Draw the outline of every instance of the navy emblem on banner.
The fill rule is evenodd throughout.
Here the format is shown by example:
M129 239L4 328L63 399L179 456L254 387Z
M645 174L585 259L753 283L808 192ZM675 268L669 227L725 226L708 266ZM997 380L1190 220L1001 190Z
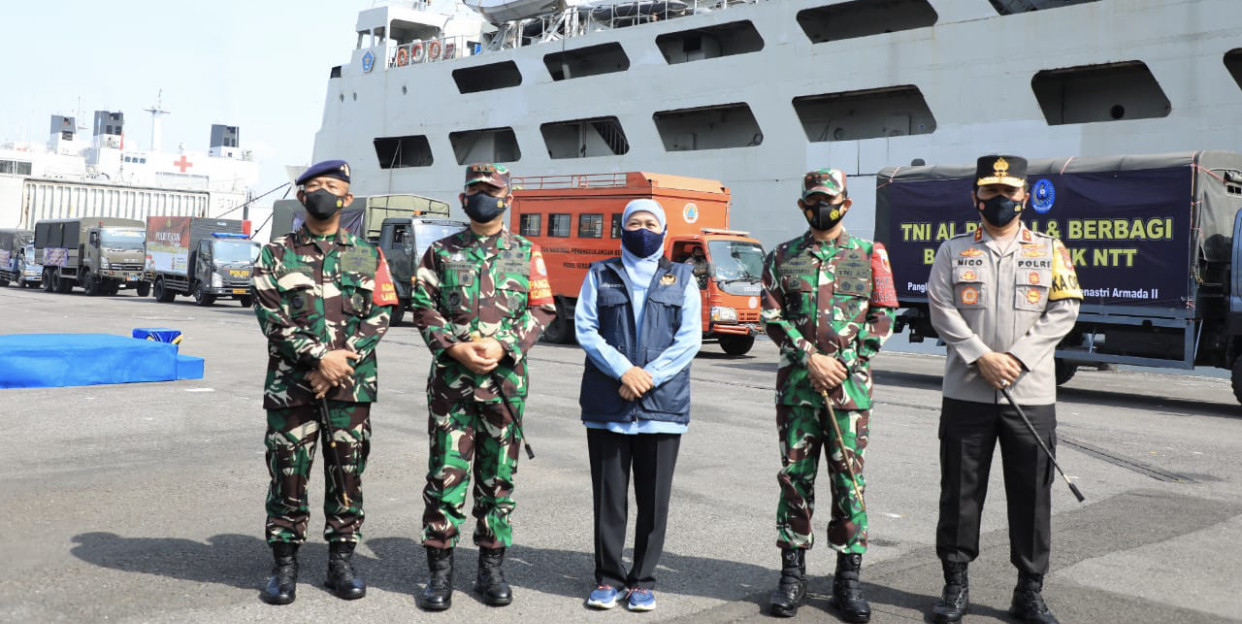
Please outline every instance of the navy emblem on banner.
M373 69L375 58L374 54L371 51L367 51L362 58L362 68L364 73L370 73Z
M1032 206L1037 213L1043 214L1048 212L1052 207L1055 202L1056 196L1055 186L1048 178L1042 178L1033 185L1031 198Z

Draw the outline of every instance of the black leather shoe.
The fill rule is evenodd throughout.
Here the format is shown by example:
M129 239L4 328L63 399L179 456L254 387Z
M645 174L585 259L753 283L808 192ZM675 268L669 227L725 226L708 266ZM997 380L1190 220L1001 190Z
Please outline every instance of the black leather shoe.
M352 542L332 542L329 547L329 554L328 569L325 584L337 597L347 600L359 599L366 595L366 587L362 579L358 577L352 563L353 552L356 544Z
M1053 615L1047 607L1042 597L1043 575L1020 572L1018 583L1014 590L1012 603L1008 613L1026 624L1060 624Z
M421 608L428 611L443 611L451 608L454 559L454 552L452 548L442 549L431 547L426 547L427 558L430 575L426 588L422 595Z
M794 617L799 607L805 603L807 592L807 583L805 575L805 549L788 548L781 551L782 568L781 575L777 589L772 592L769 601L769 610L771 615L778 617Z
M292 603L296 598L296 584L298 573L298 564L296 556L298 549L298 544L281 542L271 544L274 560L274 566L260 597L266 603L274 605L286 605Z
M842 620L854 624L865 624L870 621L871 611L869 604L863 597L860 582L861 563L862 555L838 553L836 571L834 575L832 597L829 604L839 611Z
M942 561L945 583L941 599L933 609L933 623L938 624L959 624L969 608L969 589L967 569L969 564L958 562Z
M501 548L494 549L480 548L479 552L478 573L476 581L476 589L482 596L485 603L490 606L506 606L512 603L513 598L511 588L506 581L502 568L505 549Z

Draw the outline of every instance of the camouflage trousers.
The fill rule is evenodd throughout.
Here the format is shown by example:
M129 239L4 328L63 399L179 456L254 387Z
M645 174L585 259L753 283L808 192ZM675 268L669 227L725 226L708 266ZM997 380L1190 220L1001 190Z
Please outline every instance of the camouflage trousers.
M777 511L778 547L808 549L813 545L812 517L815 506L815 485L821 449L826 447L832 499L831 517L827 534L830 546L839 552L851 554L865 553L867 546L867 516L855 494L846 462L851 460L860 493L865 493L863 470L868 434L869 410L853 411L837 410L836 418L845 439L844 450L837 440L825 408L777 405L777 420L782 458L782 468L778 474L780 493Z
M361 479L369 453L371 430L369 418L370 403L327 401L336 441L335 450L329 443L326 429L321 424L319 406L298 406L267 411L266 458L271 479L266 501L266 534L268 543L285 542L301 543L305 541L309 512L307 488L319 441L323 437L325 489L323 511L325 518L324 539L330 542L357 542L364 519Z
M429 421L430 449L427 480L424 490L423 545L437 548L456 547L460 527L465 520L464 507L473 465L473 515L476 519L473 541L478 547L495 548L508 547L512 542L512 529L509 518L516 505L513 497L514 479L517 469L521 439L504 403L500 401L485 403L466 400L451 404L446 414L431 413ZM524 408L524 399L511 397L510 401L520 416Z

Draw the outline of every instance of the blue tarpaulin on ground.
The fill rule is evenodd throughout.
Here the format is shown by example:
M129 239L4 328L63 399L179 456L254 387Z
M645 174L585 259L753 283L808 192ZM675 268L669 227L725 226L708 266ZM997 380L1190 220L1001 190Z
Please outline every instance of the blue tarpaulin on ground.
M0 334L0 388L49 387L159 381L203 378L204 362L202 358L179 355L177 345L108 334Z

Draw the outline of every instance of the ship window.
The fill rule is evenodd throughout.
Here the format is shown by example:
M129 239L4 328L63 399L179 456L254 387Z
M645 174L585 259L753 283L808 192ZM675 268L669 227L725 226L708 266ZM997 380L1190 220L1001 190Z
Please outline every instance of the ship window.
M542 214L534 213L520 214L519 227L519 234L523 236L531 236L536 237L540 236L542 231L541 226Z
M1032 80L1032 87L1048 124L1058 125L1166 117L1171 111L1171 104L1147 66L1139 60L1126 62L1039 71Z
M1008 15L1033 11L1050 9L1099 1L1100 0L989 0L999 15Z
M1224 57L1224 63L1227 69L1241 88L1242 86L1242 48L1238 48L1226 53Z
M512 128L507 127L456 132L450 133L450 138L458 164L463 165L473 162L515 162L521 159L521 153Z
M657 37L656 42L668 64L675 64L760 51L764 46L764 41L750 21L738 21L715 26L663 34Z
M601 156L624 155L629 151L629 143L624 131L616 117L604 117L542 124L541 130L551 159L565 159Z
M30 175L32 168L32 162L8 160L0 160L0 174Z
M621 238L622 222L622 218L623 214L619 213L615 213L611 215L611 219L610 238L617 239Z
M569 238L571 231L571 226L572 214L550 214L547 236L552 237Z
M797 97L791 101L810 142L847 141L933 133L936 128L936 122L917 86L905 85L879 89L822 94Z
M745 102L708 107L655 112L653 118L667 151L688 151L756 146L763 142L763 134L749 106Z
M927 0L855 0L804 10L798 13L797 20L805 33L812 43L821 43L883 34L932 26L937 22L938 15Z
M579 229L578 234L579 238L603 238L603 233L602 229L603 223L603 214L581 214L579 221Z
M414 167L425 167L433 165L433 158L428 139L424 134L415 136L391 137L377 137L373 141L380 168L384 169Z
M549 54L544 57L544 62L553 80L558 81L617 72L623 72L629 69L630 62L621 45L616 42Z
M454 70L452 74L460 92L464 94L498 89L517 86L522 83L522 75L513 61L504 62Z

